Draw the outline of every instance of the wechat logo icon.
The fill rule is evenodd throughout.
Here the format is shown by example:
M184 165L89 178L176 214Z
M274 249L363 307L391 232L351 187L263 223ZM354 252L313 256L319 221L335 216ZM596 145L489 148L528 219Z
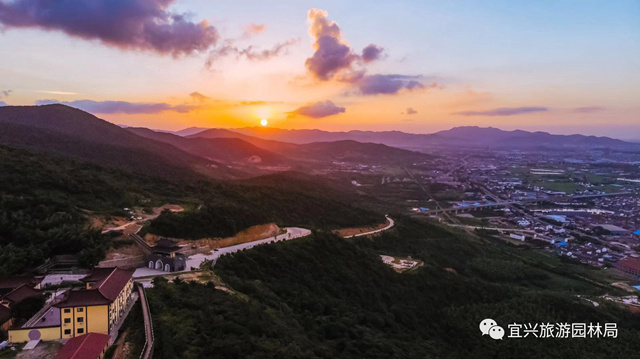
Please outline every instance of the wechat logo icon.
M497 340L502 340L505 334L504 328L500 327L495 320L488 318L481 321L479 327L483 335L489 335L492 339Z

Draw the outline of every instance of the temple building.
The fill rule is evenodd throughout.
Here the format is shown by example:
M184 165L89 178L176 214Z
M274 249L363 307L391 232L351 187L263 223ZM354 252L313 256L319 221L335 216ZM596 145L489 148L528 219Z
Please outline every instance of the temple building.
M152 251L148 256L148 267L152 269L161 270L166 272L183 271L186 267L186 257L183 253L177 252L181 249L176 242L162 237L152 249Z

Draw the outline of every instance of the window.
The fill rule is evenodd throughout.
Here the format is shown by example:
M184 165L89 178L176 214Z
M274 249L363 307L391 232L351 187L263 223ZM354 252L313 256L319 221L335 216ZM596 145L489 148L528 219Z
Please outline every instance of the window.
M85 308L77 308L77 312L83 312L83 309Z
M82 328L78 328L77 331L78 334L82 334L84 333L84 329Z
M83 323L84 319L83 317L78 317L77 320L78 323Z
M71 322L71 319L69 318L65 318L64 321L65 324L67 324Z
M65 329L64 332L65 335L69 335L71 334L71 330L69 329Z
M67 308L65 310L64 308L64 313L70 313L71 311L71 309Z

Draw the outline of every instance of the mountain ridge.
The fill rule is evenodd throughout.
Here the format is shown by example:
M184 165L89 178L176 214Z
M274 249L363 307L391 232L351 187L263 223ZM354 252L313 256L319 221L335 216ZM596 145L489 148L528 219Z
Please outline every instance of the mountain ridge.
M638 144L604 136L582 135L583 134L560 135L542 131L504 130L493 127L465 126L460 126L450 129L428 134L417 134L398 131L367 131L357 130L334 132L315 129L291 130L286 129L255 127L248 127L232 129L222 129L218 128L206 130L190 135L192 137L201 136L208 131L227 131L226 137L232 134L248 136L266 140L297 144L307 144L317 142L332 142L346 140L352 140L364 143L368 142L384 144L389 146L406 148L435 146L496 147L577 146L636 146Z
M204 174L214 178L231 178L241 175L219 163L188 153L168 144L141 137L116 125L83 111L64 105L54 104L38 106L8 106L0 107L0 144L45 152L52 152L65 156L111 167L152 174L163 177L174 176L186 176Z

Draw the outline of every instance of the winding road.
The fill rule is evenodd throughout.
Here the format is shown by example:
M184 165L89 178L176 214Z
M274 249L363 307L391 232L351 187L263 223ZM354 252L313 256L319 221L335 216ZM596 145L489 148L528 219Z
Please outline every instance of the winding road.
M366 236L382 232L394 227L395 223L393 219L386 215L385 216L386 218L389 223L386 227L379 229L367 232L357 234L350 236L342 237L345 238L350 238L357 237Z
M206 260L211 260L215 262L221 255L232 253L257 246L263 244L284 240L289 240L304 237L310 235L311 231L305 228L291 227L286 228L286 233L256 241L249 242L212 250L211 254L197 254L189 256L186 262L186 268L183 272L191 271L191 268L198 268ZM135 278L157 275L166 275L168 272L147 268L137 268L133 276ZM171 272L175 274L180 272Z

